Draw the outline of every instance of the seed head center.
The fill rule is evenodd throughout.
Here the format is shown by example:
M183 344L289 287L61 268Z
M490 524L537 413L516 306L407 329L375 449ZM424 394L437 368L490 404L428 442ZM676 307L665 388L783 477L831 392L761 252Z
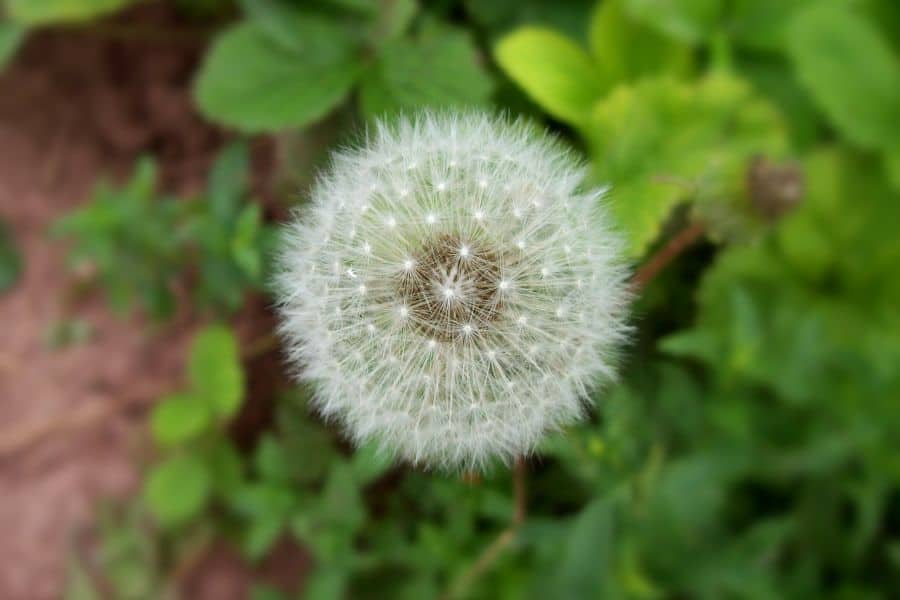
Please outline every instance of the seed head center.
M399 301L410 308L410 323L427 338L447 342L459 339L470 339L473 331L482 331L486 325L500 317L503 306L501 299L501 265L497 251L484 245L461 239L458 235L442 234L427 241L412 259L412 268L404 269L397 280L397 293Z

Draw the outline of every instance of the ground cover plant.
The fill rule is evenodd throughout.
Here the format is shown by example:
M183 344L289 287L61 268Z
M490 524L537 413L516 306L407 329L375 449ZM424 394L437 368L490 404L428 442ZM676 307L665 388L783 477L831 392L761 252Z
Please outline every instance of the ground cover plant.
M892 598L900 587L900 279L900 243L900 8L891 0L608 0L590 1L225 0L174 3L182 33L210 38L191 80L195 111L229 132L201 195L184 198L164 190L149 155L136 161L126 182L105 183L47 233L68 251L73 272L106 295L110 309L143 315L145 328L165 331L181 308L200 321L181 377L144 419L153 447L138 494L99 513L95 553L72 556L66 594L69 599L178 597L183 574L216 543L235 547L249 565L265 560L287 539L312 562L291 587L257 581L255 600L290 598ZM481 111L528 119L586 166L585 187L601 190L630 275L623 283L632 295L629 342L621 347L618 378L593 392L587 417L540 440L534 451L508 463L443 457L457 472L425 469L385 453L377 440L360 444L332 419L317 417L317 388L287 379L272 321L251 337L238 333L242 312L272 313L280 218L308 202L312 181L331 151L357 142L379 117L388 123L419 111ZM0 64L41 27L94 29L96 35L148 35L128 22L129 1L8 0L0 30ZM252 142L262 138L277 147L276 204L268 206L250 187ZM0 225L0 293L14 288L24 260L11 232Z

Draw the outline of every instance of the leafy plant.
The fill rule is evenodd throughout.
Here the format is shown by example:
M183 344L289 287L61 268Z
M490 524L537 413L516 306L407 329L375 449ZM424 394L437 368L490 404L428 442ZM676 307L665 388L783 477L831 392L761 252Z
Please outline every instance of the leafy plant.
M413 0L387 3L385 10L375 10L371 3L324 2L302 7L282 0L242 0L246 19L219 34L196 80L195 97L201 110L210 118L249 133L305 126L319 119L346 100L352 89L358 86L361 112L368 117L424 106L485 104L492 90L491 80L478 63L477 51L469 34L448 24L423 18L414 33L407 33L419 9Z
M245 144L236 144L225 149L213 167L205 196L191 200L156 196L156 169L152 160L146 158L139 162L130 182L119 189L104 183L98 186L91 203L60 219L53 227L53 235L74 240L69 259L75 271L95 274L102 284L113 307L122 313L137 304L155 318L164 318L172 315L176 305L176 284L191 272L198 278L193 296L200 307L232 312L241 306L246 290L261 287L265 277L263 259L273 234L262 223L260 205L246 201L248 157Z

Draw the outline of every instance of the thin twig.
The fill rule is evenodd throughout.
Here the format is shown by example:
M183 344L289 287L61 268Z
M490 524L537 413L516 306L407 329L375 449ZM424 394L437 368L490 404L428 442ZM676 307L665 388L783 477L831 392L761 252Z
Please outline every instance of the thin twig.
M513 475L514 510L511 523L488 545L473 565L457 578L442 598L446 600L461 597L471 584L492 567L500 557L505 549L515 540L527 514L527 499L526 486L527 466L523 458L519 457L514 464Z
M704 226L698 221L687 226L669 241L635 272L630 282L630 286L634 292L643 288L653 279L671 262L688 247L697 242L705 232Z

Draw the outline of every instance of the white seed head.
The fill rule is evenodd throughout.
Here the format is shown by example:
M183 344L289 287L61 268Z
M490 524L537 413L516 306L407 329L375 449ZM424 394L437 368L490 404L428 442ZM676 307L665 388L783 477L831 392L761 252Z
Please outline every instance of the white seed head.
M311 205L286 228L278 278L281 331L298 375L317 384L314 405L323 415L338 420L358 444L375 438L383 448L415 464L444 469L482 469L496 457L505 461L531 451L542 436L584 416L588 391L614 376L616 350L626 338L627 286L619 238L610 230L601 192L584 187L584 167L554 140L526 124L476 113L424 114L375 127L360 147L339 152L313 189Z

